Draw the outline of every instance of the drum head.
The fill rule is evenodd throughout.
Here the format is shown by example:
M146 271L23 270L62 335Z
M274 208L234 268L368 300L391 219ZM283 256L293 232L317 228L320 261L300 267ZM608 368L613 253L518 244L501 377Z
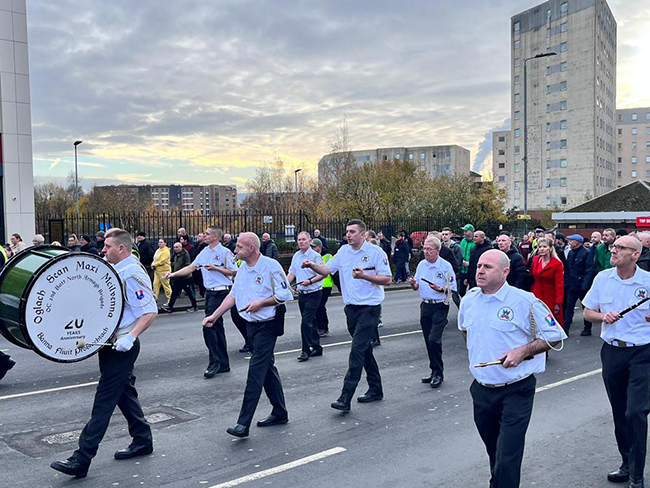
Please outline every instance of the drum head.
M34 351L48 359L59 362L74 362L84 360L98 352L101 346L87 344L84 348L77 348L77 341L81 339L88 343L106 343L113 335L121 320L124 303L122 284L117 273L110 265L100 258L91 254L71 252L60 256L50 261L36 272L25 290L21 305L27 337L32 344Z

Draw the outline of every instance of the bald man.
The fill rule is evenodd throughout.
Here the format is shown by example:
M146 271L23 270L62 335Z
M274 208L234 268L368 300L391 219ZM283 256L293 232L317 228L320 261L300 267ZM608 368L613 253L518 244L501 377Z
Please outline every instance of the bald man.
M481 254L477 264L476 279L477 287L470 289L461 302L457 324L467 343L470 362L470 371L475 379L470 388L474 409L474 420L489 457L491 474L490 487L519 487L526 431L531 417L536 383L535 374L545 371L545 352L555 343L567 337L547 307L531 293L511 286L507 283L510 263L506 254L499 250L487 250ZM501 361L500 365L481 367L476 365L497 360ZM536 324L531 326L531 310Z
M583 300L585 319L596 322L602 322L601 335L604 342L601 350L602 376L612 409L615 435L622 462L618 469L608 473L607 477L610 482L630 482L629 487L642 488L647 446L647 417L650 410L650 303L646 302L622 316L620 312L650 296L650 273L644 271L636 265L642 250L642 243L634 236L625 236L617 239L611 247L611 263L613 267L600 272Z
M475 247L471 249L468 269L467 284L468 288L472 288L477 286L476 277L477 266L479 259L483 253L493 248L489 240L487 240L484 231L478 230L474 232L474 238Z

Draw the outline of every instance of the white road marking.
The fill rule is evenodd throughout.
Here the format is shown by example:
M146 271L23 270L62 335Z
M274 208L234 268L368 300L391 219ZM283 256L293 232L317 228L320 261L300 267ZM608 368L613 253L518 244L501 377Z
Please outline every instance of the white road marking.
M598 374L602 373L602 368L600 368L595 370L562 380L543 386L536 388L536 393L537 393L568 384L572 382L592 376Z
M74 385L67 386L48 389L34 391L17 394L2 396L0 396L0 400L6 400L45 393L46 393L78 388L96 385L98 384L98 380L93 382L85 383Z
M335 455L346 451L346 449L342 447L337 447L284 464L279 466L247 475L240 478L216 485L209 488L230 488L247 482L256 480L289 470L290 469L297 467Z

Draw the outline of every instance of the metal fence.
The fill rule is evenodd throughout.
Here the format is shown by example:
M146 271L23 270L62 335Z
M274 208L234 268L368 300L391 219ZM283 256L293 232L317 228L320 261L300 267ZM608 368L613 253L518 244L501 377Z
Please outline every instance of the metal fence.
M62 216L37 214L36 219L37 232L44 235L46 242L58 241L65 245L70 234L94 236L97 231L118 227L126 230L133 234L143 230L150 239L166 238L175 240L178 228L183 227L190 236L195 236L211 225L219 226L226 232L235 235L249 231L260 235L265 232L269 233L281 249L288 237L304 230L311 232L316 228L329 240L339 240L344 236L347 219L321 219L302 211L293 213L266 215L244 211L206 215L201 215L178 212L136 212L120 213L80 214L78 220L74 212ZM377 231L381 230L388 237L396 235L399 231L404 230L408 232L438 230L448 226L457 233L462 233L461 227L467 223L452 215L438 215L440 216L402 217L397 216L369 219L365 221L368 228ZM500 230L507 230L517 235L522 235L524 231L524 221L516 220L501 225L497 223L487 223L479 228L492 237L498 234ZM528 221L529 231L538 221Z

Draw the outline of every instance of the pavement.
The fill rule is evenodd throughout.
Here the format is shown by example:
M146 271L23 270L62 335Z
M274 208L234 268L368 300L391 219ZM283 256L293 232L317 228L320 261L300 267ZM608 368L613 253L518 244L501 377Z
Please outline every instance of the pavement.
M417 293L402 288L387 293L383 308L382 345L374 350L384 382L384 401L361 405L353 401L351 414L342 414L328 406L338 397L346 370L350 338L346 330L341 297L331 297L328 305L331 335L323 339L324 355L302 363L296 361L300 348L298 303L288 304L285 331L276 348L276 363L283 382L290 419L289 424L261 429L252 425L249 439L235 439L224 432L236 423L245 385L248 355L236 352L244 343L227 314L226 325L232 371L204 380L207 355L201 332L202 312L161 314L144 336L135 372L140 399L154 431L155 450L152 455L125 461L113 460L113 451L128 446L130 439L125 419L117 411L86 479L76 480L52 470L49 463L69 456L90 413L98 371L96 358L68 365L50 362L30 352L0 341L0 347L18 362L0 384L0 487L213 487L389 487L488 487L488 459L473 422L467 352L456 326L457 309L451 304L450 323L443 336L445 383L436 391L419 381L428 372L425 348L419 326L419 301ZM528 432L521 487L613 487L604 475L619 465L609 405L599 372L599 326L594 326L594 337L579 337L581 314L577 312L573 331L562 352L551 352L546 373L539 375L533 416ZM254 420L264 419L271 409L263 394ZM365 393L366 379L362 378L356 396Z

